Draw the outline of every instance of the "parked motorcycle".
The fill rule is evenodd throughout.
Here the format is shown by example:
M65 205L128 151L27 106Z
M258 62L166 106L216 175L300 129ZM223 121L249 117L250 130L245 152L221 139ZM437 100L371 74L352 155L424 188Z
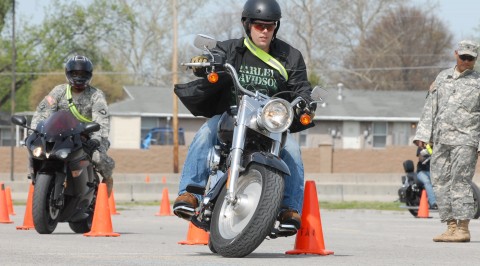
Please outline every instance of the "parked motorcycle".
M41 234L52 234L59 222L68 222L71 229L76 233L84 233L89 232L91 228L96 198L99 182L99 178L93 167L91 156L94 150L98 147L98 143L89 140L88 134L100 130L100 125L96 123L81 123L68 111L57 111L46 120L40 122L35 129L28 127L26 117L22 116L12 116L11 121L15 124L33 131L26 139L25 144L29 152L32 169L31 179L34 186L32 213L34 225L37 232Z
M403 166L405 173L405 175L401 177L402 185L398 191L399 201L406 204L400 207L405 208L415 217L417 217L421 198L422 191L424 187L423 183L417 179L417 175L415 171L414 162L411 160L407 160L403 162ZM480 190L476 184L472 180L470 183L472 188L475 204L475 214L474 218L476 219L480 217ZM421 151L422 156L427 157L425 162L430 160L429 154L431 154L431 150L425 149Z
M296 97L291 103L283 99L247 90L241 85L235 68L212 50L216 45L216 39L203 35L198 35L193 44L204 51L210 59L207 63L182 63L188 67L206 67L208 71L208 80L213 83L219 80L218 72L227 72L233 81L237 97L237 105L231 107L222 115L218 125L217 135L220 143L212 148L207 157L207 163L211 172L206 187L187 186L187 192L205 195L191 222L198 227L210 232L209 246L212 252L228 257L244 257L252 252L268 237L273 238L296 233L296 228L281 228L276 220L283 197L285 176L290 174L288 167L279 156L286 139L288 130L294 118L294 113L300 114L300 119L305 126L312 122L308 112L312 107L301 97ZM321 103L321 91L317 88L312 91L312 99Z

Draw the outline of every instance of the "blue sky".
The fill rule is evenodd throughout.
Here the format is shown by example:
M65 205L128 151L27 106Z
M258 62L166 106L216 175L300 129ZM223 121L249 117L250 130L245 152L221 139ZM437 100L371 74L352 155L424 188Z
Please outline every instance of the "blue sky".
M439 3L439 8L433 10L447 25L455 36L455 42L459 41L462 39L474 37L480 38L480 29L477 31L474 30L480 25L480 0L411 0L412 3L422 5L430 3ZM43 17L44 7L48 5L49 0L17 0L17 7L18 17L34 22L39 22Z
M455 36L455 41L459 41L463 39L474 37L480 38L480 5L480 1L476 0L410 0L414 3L422 4L429 3L438 3L440 7L434 10L434 11L447 25ZM479 28L478 31L474 28Z

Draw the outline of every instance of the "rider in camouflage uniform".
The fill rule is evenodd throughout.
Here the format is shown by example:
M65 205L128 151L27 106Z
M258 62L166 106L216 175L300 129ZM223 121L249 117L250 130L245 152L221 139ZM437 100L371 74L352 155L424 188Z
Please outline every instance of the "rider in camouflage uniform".
M442 71L431 85L417 130L414 141L418 146L423 147L428 143L433 143L433 153L431 159L431 174L433 187L436 195L441 221L447 223L447 231L433 239L436 242L470 242L470 233L468 227L470 219L474 218L475 211L473 193L470 183L473 177L477 160L477 155L480 150L479 144L480 138L480 73L473 70L478 54L479 45L472 41L465 40L460 42L454 54L457 62L455 68Z
M65 71L68 83L56 86L39 104L32 119L31 128L35 128L39 122L46 119L53 113L59 110L70 110L80 121L84 122L90 120L99 124L102 128L98 131L91 134L91 140L98 144L98 148L93 154L92 159L96 169L103 177L103 181L107 186L108 195L110 195L113 185L112 173L115 163L113 159L106 154L110 144L108 140L109 130L109 119L108 108L104 93L100 90L89 85L89 83L93 75L93 65L87 57L81 56L75 56L68 60L65 67ZM70 97L75 107L73 111L69 105L69 99ZM80 115L75 115L75 108Z

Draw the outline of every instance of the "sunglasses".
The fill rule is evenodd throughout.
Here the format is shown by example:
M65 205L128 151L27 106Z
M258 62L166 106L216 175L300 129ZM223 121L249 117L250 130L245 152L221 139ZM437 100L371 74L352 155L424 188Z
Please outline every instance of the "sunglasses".
M277 23L269 24L255 22L251 24L253 25L252 26L255 30L260 31L264 31L266 29L268 31L272 31L277 27Z
M470 55L459 55L459 58L463 61L472 61L476 60L476 57L474 57Z

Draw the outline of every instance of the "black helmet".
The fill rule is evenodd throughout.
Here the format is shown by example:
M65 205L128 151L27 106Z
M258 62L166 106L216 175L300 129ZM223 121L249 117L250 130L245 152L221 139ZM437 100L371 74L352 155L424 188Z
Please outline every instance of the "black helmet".
M243 9L242 16L242 21L246 32L249 37L250 35L250 25L252 21L256 20L271 21L277 21L277 26L274 32L273 36L275 37L278 30L280 26L281 13L281 9L279 5L276 0L248 0L245 4Z
M76 88L80 89L84 88L88 85L92 78L93 74L93 65L91 61L87 57L79 55L75 55L66 62L65 67L65 71L66 77L70 85ZM81 71L79 76L78 71Z

